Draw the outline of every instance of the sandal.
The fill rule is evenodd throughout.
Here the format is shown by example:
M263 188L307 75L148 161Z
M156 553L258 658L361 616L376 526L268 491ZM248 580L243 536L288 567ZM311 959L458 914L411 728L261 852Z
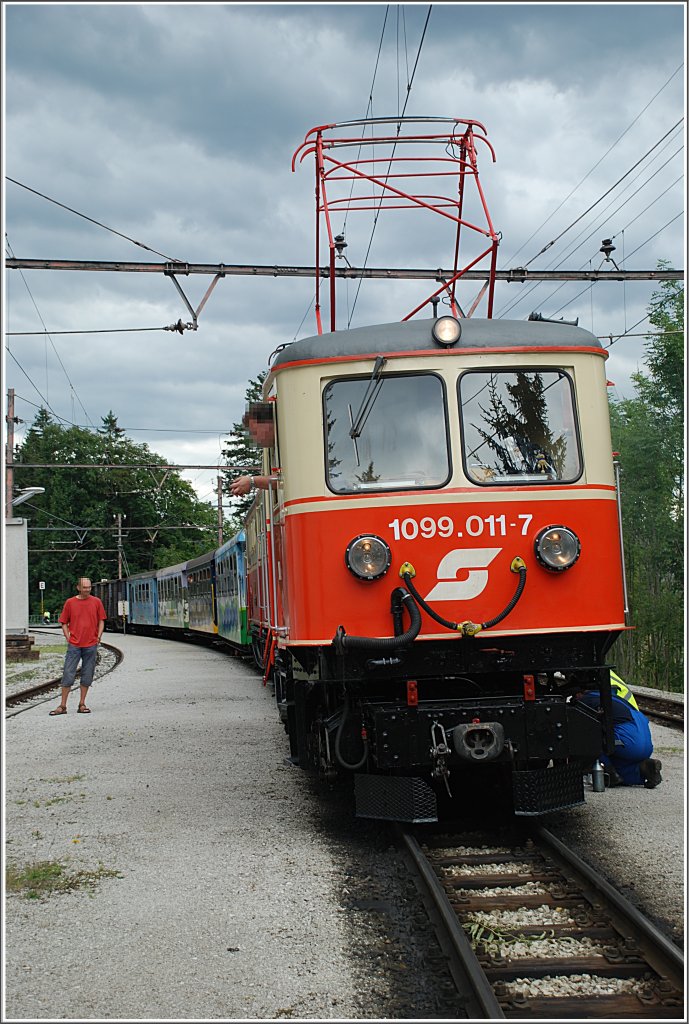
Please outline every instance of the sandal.
M91 713L90 709L84 704L83 703L78 705L78 713Z
M49 714L52 718L52 716L62 715L67 713L67 708L60 705L59 707L49 712Z

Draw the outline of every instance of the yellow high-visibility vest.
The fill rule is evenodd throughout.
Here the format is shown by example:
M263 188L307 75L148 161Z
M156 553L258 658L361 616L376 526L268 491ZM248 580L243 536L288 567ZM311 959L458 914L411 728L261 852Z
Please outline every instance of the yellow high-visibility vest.
M639 709L632 692L615 672L611 670L610 675L611 687L612 695L630 704L637 712Z

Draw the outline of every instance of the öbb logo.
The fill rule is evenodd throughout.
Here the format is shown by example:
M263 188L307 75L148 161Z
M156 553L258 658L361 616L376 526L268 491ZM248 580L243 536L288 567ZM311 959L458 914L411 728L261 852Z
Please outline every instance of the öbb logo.
M439 581L425 597L425 601L465 601L477 597L486 587L489 576L487 568L503 548L479 548L477 549L453 549L442 558L438 566L437 577ZM461 571L469 572L466 578L459 580L456 575Z

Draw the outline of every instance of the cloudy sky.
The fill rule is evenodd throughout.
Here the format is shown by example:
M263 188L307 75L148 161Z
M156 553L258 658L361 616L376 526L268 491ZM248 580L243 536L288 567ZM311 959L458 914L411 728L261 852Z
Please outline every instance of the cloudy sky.
M684 63L686 31L684 3L622 4L192 4L4 4L4 203L6 255L20 258L160 262L166 257L193 263L313 266L314 262L313 163L291 172L291 156L313 125L371 117L408 115L474 118L484 124L498 159L479 151L481 179L494 225L502 234L499 267L562 270L599 269L602 238L613 237L615 262L627 269L654 269L660 259L684 267ZM243 413L245 389L277 346L316 332L310 279L227 277L218 284L199 317L199 330L174 333L161 328L191 318L173 283L161 275L6 270L4 275L5 387L16 389L16 413L29 425L41 404L66 422L97 427L111 408L130 437L177 464L216 465L227 432ZM578 322L598 336L628 334L611 345L607 370L619 398L631 396L630 374L642 364L647 305L657 285L640 283L497 285L495 316L523 319L533 310ZM431 285L371 282L343 284L339 308L353 310L351 326L399 319L431 292ZM424 227L416 236L380 221L367 265L428 268L452 265L452 247ZM370 221L347 223L348 258L363 266L371 232ZM215 472L186 471L202 498L212 501ZM181 284L196 309L212 279L189 276Z

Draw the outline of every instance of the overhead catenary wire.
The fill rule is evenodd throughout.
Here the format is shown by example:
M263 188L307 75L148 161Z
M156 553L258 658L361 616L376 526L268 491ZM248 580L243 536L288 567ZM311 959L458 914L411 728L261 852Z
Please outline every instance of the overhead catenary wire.
M24 189L96 225L111 233L112 233L146 250L156 254L173 263L183 263L184 261L171 257L140 242L104 224L64 204L53 198L48 196L9 176L6 176L6 180L11 182Z
M122 426L118 425L122 431L129 432L174 433L189 434L194 433L212 435L216 434L221 435L228 433L227 429L220 430L216 429L180 428L169 428ZM94 429L99 433L103 428L101 427L95 427L91 424L88 425L75 423L65 420L72 426L82 429ZM15 394L15 400L21 401L39 409L42 407L22 396Z
M35 384L27 372L8 347L6 345L6 350L13 360L42 400L44 407L50 411L55 416L59 419L61 418L50 405L49 401L44 397L40 390Z
M683 176L680 176L669 186L622 228L618 229L610 238L613 239L623 232L637 220L652 208L652 206L662 198L676 185L683 180ZM542 286L543 282L536 282L523 293L515 298L512 303L502 309L500 313L500 318L526 299L531 293ZM600 230L596 226L576 248L572 250L566 255L555 265L555 269L559 268L565 260L569 258ZM542 300L541 305L545 305L551 298L567 285L567 282L562 282L555 290ZM630 198L620 205L610 216L614 216L632 197L628 197ZM620 263L620 268L626 262L627 256ZM589 260L579 266L581 271Z
M609 148L591 168L571 191L510 258L507 262L509 266L528 244L576 192L617 145L679 72L684 65L682 62L630 123Z
M90 335L101 334L124 333L149 332L156 331L169 331L170 327L160 326L161 327L138 328L109 329L73 330L47 331L47 329L43 331L6 331L5 335L9 337L56 335Z
M404 106L399 119L405 116L406 110L424 42L433 5L429 5L410 80L407 85L407 91ZM363 265L364 270L367 265L384 197L381 195L380 203L374 217L374 221ZM363 277L360 276L351 312L348 318L348 327L350 327L363 281ZM385 179L385 184L388 179L396 147L396 143L393 147ZM402 126L398 125L398 135Z
M660 234L676 220L684 214L681 210L679 213L659 229L642 243L625 258L628 259ZM554 316L563 310L588 290L588 288L592 288L597 282L594 281L557 309L552 315Z
M555 244L570 230L592 210L605 198L641 164L656 148L664 140L682 123L683 118L680 118L673 127L667 131L627 172L581 214L553 239L549 242L524 265L525 270L531 263Z
M682 150L677 150L658 168L626 199L611 213L608 213L609 208L614 204L614 199L601 211L597 222L580 244L570 249L556 262L557 256L545 265L545 269L551 268L558 269L566 260L570 258L599 230L603 230L603 218L606 222L613 217L660 173ZM522 302L532 293L541 286L542 282L535 281L527 290L523 292L506 305L501 308L496 316L503 317L511 310ZM682 178L680 177L674 182L650 204L622 229L619 229L617 233L624 230L644 213L660 198ZM577 242L588 228L584 228L571 243ZM670 144L671 140L668 140L659 152L663 150ZM641 171L628 187L641 176ZM650 163L657 158L657 153ZM579 269L583 269L583 263ZM556 291L560 291L561 286Z
M70 387L71 393L77 399L89 423L91 419L78 394L53 341L50 333L47 329L45 323L32 292L21 269L20 275L38 316L44 328L44 332L42 332L50 341L54 352ZM7 233L5 233L6 244L10 254L14 258L14 253L10 242ZM47 383L47 364L46 366L46 385ZM20 365L17 359L13 356L18 365ZM47 363L47 352L46 354L46 365Z

